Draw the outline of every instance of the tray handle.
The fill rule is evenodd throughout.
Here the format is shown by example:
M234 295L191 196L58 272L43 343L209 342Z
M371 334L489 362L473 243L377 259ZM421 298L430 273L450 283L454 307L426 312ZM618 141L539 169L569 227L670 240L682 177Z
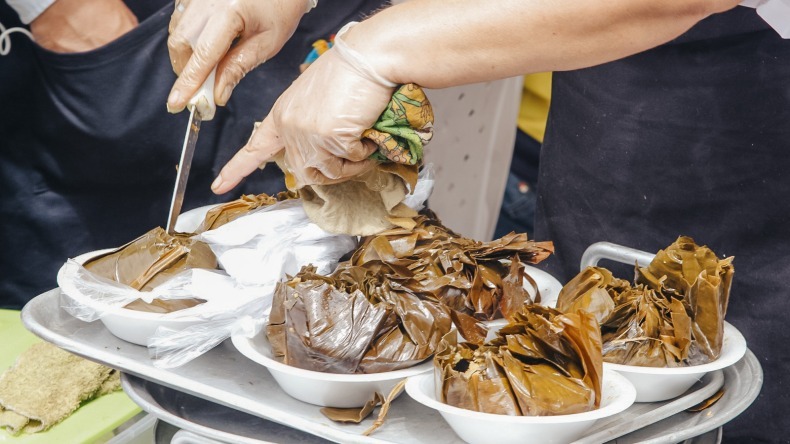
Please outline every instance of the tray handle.
M597 266L598 262L603 259L607 259L626 264L632 265L636 262L639 266L646 267L651 262L655 255L650 253L617 244L606 242L598 242L589 246L582 255L580 270L583 270L589 266Z

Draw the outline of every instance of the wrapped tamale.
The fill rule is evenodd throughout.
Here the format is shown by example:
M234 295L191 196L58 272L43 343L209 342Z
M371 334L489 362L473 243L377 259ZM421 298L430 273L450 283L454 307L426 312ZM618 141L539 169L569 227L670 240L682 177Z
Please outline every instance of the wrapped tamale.
M95 274L119 283L125 284L139 291L149 291L182 271L194 268L217 269L217 261L209 246L202 242L191 239L189 235L178 234L174 236L167 233L161 227L157 227L127 244L109 252L93 258L83 264L86 269ZM194 306L206 301L196 299L156 299L150 304L137 299L125 307L131 309L161 313L172 312Z
M723 326L733 274L732 257L720 260L709 248L697 245L691 238L682 236L665 250L660 250L648 267L636 269L635 285L614 277L607 269L590 266L565 285L558 298L557 306L561 311L570 312L581 309L591 312L601 324L604 361L637 366L671 367L705 364L719 357L723 341Z
M377 373L410 367L431 357L443 335L451 330L451 320L447 308L436 302L423 300L406 289L395 286L384 277L359 267L348 267L328 277L315 274L313 267L306 267L288 282L281 282L276 289L266 333L272 346L273 354L289 365L310 370L334 373Z
M450 405L475 411L515 416L542 416L581 413L600 407L602 380L601 338L596 319L588 313L564 314L554 309L533 305L526 306L513 315L511 322L500 330L496 338L486 344L456 343L454 335L446 335L434 357L437 398Z
M477 321L487 321L511 316L525 304L539 302L539 293L534 281L525 273L523 263L537 264L553 253L553 242L536 242L528 239L526 235L511 233L501 238L488 242L481 242L460 236L442 224L433 212L425 209L415 220L417 225L412 229L395 228L363 239L362 243L352 256L351 263L390 276L391 280L423 296L443 303L452 309L454 317L461 319L461 324L472 325ZM537 300L533 301L523 284L525 280L531 283ZM472 341L472 335L456 322L464 338Z
M726 313L734 270L731 257L720 260L713 251L704 246L700 247L689 237L680 236L674 243L664 250L660 250L648 267L638 269L636 281L645 284L667 296L681 298L691 319L692 341L689 360L696 363L703 363L717 358L721 350L723 339L724 318Z
M453 324L468 341L483 342L487 332L479 321L511 316L533 300L523 285L524 280L533 284L535 294L539 295L534 281L526 275L523 262L537 263L552 253L553 245L549 242L533 242L522 235L512 234L491 242L478 242L458 235L442 225L432 212L425 211L416 218L417 225L412 229L397 228L366 238L348 261L341 262L330 276L318 276L312 268L305 268L290 281L279 285L275 293L267 334L277 356L290 365L313 370L339 373L382 372L411 366L432 356L442 336L449 332Z

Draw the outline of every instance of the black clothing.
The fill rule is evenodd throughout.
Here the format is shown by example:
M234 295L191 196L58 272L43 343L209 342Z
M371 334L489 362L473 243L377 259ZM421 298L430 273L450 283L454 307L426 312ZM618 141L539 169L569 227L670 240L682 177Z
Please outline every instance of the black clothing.
M649 51L589 69L555 73L549 121L540 160L539 192L536 238L555 241L556 255L545 262L550 271L564 283L577 273L584 248L597 241L609 241L651 252L669 245L680 235L689 235L722 256L734 255L735 275L726 319L741 331L764 369L765 381L759 400L725 428L725 442L784 442L790 439L790 392L790 329L786 328L790 310L790 134L790 43L767 26L752 9L740 8L708 18L676 40ZM632 270L626 270L620 277L632 278Z
M20 34L13 34L11 54L0 58L0 274L0 307L18 309L31 298L56 286L55 273L67 258L96 249L120 246L153 228L165 223L188 116L186 112L176 115L168 114L164 103L175 79L166 45L168 24L173 2L135 0L127 3L140 20L139 27L103 47L83 53L58 54L42 49ZM214 119L202 125L185 197L184 211L198 206L230 200L244 194L280 191L283 187L282 177L275 166L250 176L243 184L225 196L214 196L209 187L219 170L248 139L255 121L263 119L280 93L297 77L300 65L315 40L328 37L349 21L358 20L382 5L383 0L357 0L323 3L304 17L297 31L278 55L253 71L238 85L227 107L218 109ZM0 21L7 27L21 25L15 12L0 1Z

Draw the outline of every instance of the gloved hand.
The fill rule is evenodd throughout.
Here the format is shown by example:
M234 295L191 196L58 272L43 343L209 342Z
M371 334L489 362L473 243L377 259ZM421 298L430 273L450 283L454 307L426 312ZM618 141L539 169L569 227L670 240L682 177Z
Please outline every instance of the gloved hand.
M168 98L167 107L170 112L180 112L206 79L213 68L217 67L214 91L214 98L217 105L225 105L229 99L233 89L248 72L277 53L294 32L302 15L316 3L310 0L177 0L169 27L168 47L173 68L178 77Z
M30 23L31 32L39 45L54 52L66 53L83 52L98 48L116 39L136 27L138 23L136 16L132 13L122 0L57 0Z
M352 22L338 33L333 47L317 59L277 100L270 113L254 131L248 143L225 165L212 186L213 192L220 194L230 190L249 174L284 149L286 167L295 176L297 189L307 185L337 183L360 174L376 164L367 158L377 149L372 142L360 140L363 132L374 124L389 102L396 85L381 76L363 55L348 46L343 37Z

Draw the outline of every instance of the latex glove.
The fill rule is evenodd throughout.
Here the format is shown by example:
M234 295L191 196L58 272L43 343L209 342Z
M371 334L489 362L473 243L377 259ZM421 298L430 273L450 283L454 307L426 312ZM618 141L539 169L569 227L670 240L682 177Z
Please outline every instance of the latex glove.
M30 23L30 29L36 42L41 46L52 51L63 53L84 52L98 48L116 39L136 27L138 23L136 16L132 13L122 0L57 0Z
M308 0L178 0L169 27L168 47L173 68L178 77L168 98L167 107L170 112L178 112L184 109L187 102L204 82L213 68L217 67L214 91L214 98L217 105L225 105L229 99L233 89L248 72L277 53L294 32L302 16L314 3Z
M379 75L363 55L348 46L343 37L352 22L338 33L333 47L318 58L277 100L270 113L254 131L248 143L225 165L212 186L212 190L218 194L229 191L250 173L270 160L284 148L286 166L295 177L297 189L305 185L337 183L362 173L376 164L368 158L376 148L372 142L360 140L363 132L374 124L389 102L396 85Z

